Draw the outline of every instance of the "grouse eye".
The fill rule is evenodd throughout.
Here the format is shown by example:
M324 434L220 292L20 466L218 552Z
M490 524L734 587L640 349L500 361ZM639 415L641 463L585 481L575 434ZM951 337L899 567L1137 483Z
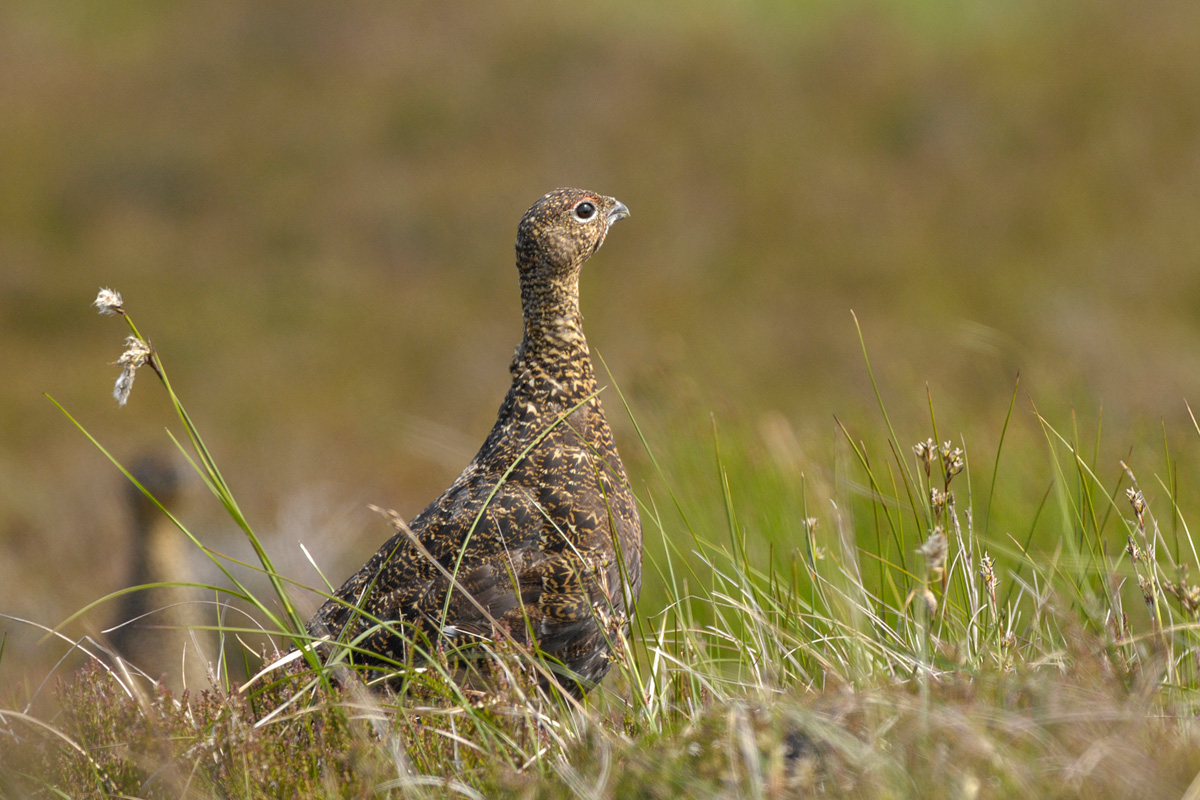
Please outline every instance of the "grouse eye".
M573 210L575 218L580 221L584 221L588 220L594 216L596 212L596 207L592 202L586 201L582 201L575 206Z

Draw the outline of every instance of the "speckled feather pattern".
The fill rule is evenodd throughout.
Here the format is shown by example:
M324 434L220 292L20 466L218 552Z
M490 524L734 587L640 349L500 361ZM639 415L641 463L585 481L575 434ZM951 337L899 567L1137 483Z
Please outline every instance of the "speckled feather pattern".
M614 198L576 189L558 189L540 198L520 221L516 245L525 331L511 364L512 384L500 408L497 421L477 454L450 487L408 524L409 534L397 520L398 532L320 608L309 624L310 633L353 641L369 631L356 646L404 663L412 640L423 650L433 643L456 648L509 635L523 644L532 644L574 674L561 685L576 694L605 676L611 661L610 642L628 627L629 612L639 593L641 577L641 528L635 502L603 411L579 311L578 286L581 266L602 244L611 224L629 212ZM359 607L368 616L396 623L390 630L373 625L346 605ZM451 583L446 573L456 574L458 587L446 603Z

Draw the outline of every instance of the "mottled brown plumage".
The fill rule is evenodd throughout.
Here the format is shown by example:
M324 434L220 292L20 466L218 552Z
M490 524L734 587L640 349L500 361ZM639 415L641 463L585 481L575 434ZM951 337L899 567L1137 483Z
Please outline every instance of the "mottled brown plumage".
M382 658L354 656L353 661L386 665L436 646L456 649L487 641L514 640L537 647L551 663L564 665L562 685L577 695L602 678L610 667L612 641L628 627L628 616L641 588L641 530L636 505L601 405L578 304L578 283L581 265L601 246L611 224L629 214L625 206L612 198L576 189L557 189L538 200L520 222L516 244L525 331L511 364L512 382L494 426L478 453L444 494L406 525L395 519L398 532L320 608L309 624L310 633L337 637ZM395 623L381 628L370 617ZM449 593L453 574L459 588Z

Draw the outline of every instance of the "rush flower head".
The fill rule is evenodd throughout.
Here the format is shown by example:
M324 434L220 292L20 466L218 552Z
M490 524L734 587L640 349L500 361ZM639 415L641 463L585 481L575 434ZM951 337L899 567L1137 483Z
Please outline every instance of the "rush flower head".
M1144 513L1146 505L1143 493L1137 488L1131 487L1126 490L1126 495L1134 511L1139 517Z
M101 288L93 304L97 307L100 314L105 315L124 314L123 300L119 292L108 288Z
M1152 582L1140 574L1137 577L1137 583L1142 592L1144 601L1149 607L1153 607L1155 600L1154 588Z
M948 484L953 477L961 472L965 466L965 452L960 448L955 448L951 449L946 446L950 444L948 441L943 447L942 454L942 459L944 470L944 481Z
M1136 563L1144 560L1145 556L1144 552L1140 546L1135 541L1131 535L1127 540L1127 545L1125 551L1131 558Z
M980 559L979 573L986 587L994 596L997 580L994 569L994 559L985 551L984 556Z
M1181 580L1175 587L1175 591L1173 592L1179 601L1185 613L1195 619L1200 613L1200 586L1192 584L1186 584Z

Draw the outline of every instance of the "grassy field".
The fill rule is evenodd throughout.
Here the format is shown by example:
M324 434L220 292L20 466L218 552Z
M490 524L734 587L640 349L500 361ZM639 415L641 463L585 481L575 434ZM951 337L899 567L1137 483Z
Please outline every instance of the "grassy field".
M5 796L270 797L288 796L771 797L824 795L852 797L1191 796L1200 761L1195 712L1200 666L1196 656L1200 589L1187 578L1196 555L1191 535L1167 492L1161 517L1126 464L1114 482L1105 482L1083 455L1084 443L1042 419L1047 452L1036 467L1050 488L1028 511L1023 535L989 535L994 493L1005 443L973 469L963 446L929 437L910 445L887 433L883 448L871 448L844 430L844 462L832 487L811 484L802 471L754 468L749 449L710 434L707 466L664 459L641 441L656 476L640 496L647 538L647 590L611 677L583 703L538 690L529 654L496 643L494 656L504 677L493 695L464 694L446 675L445 653L416 672L400 695L376 695L352 684L332 690L318 672L244 674L226 659L239 651L248 673L262 663L247 639L305 642L288 618L297 588L275 570L186 412L179 405L181 440L214 494L260 555L257 567L210 552L230 580L218 596L253 610L195 628L241 646L208 649L209 676L179 693L156 683L88 637L77 643L87 664L0 711L0 789ZM722 517L675 488L711 484ZM1050 551L1032 546L1044 515L1059 537ZM254 575L272 577L274 593L255 592ZM892 430L887 408L881 403L879 430ZM1170 462L1156 477L1165 485L1174 473Z
M1188 411L1200 396L1200 271L1199 6L1180 0L1144 4L808 3L603 4L589 9L536 3L414 9L223 1L201 5L8 4L0 8L0 373L0 793L235 796L413 794L553 796L782 796L819 790L837 796L1181 796L1200 768L1194 712L1198 562L1189 525L1199 515L1200 434ZM529 698L519 680L496 707L453 709L444 686L425 686L409 701L307 695L262 727L252 724L299 685L236 690L254 663L226 662L211 693L159 697L143 678L106 673L71 645L114 624L115 600L73 615L128 583L130 523L122 475L44 395L52 395L123 464L186 437L165 392L144 372L123 409L110 396L124 329L88 309L99 286L114 286L160 355L255 535L304 612L318 601L319 569L337 583L389 533L368 502L413 514L452 480L490 427L521 325L510 246L519 214L546 189L569 183L615 195L633 210L586 269L582 289L589 339L611 373L603 398L646 521L648 575L626 663L582 709ZM194 476L171 509L202 544L257 565L252 540ZM225 628L271 627L280 599L261 571L224 562L245 589ZM229 591L232 581L188 542L195 580ZM942 442L965 460L942 506ZM913 445L935 442L929 474ZM226 654L243 652L228 629Z

